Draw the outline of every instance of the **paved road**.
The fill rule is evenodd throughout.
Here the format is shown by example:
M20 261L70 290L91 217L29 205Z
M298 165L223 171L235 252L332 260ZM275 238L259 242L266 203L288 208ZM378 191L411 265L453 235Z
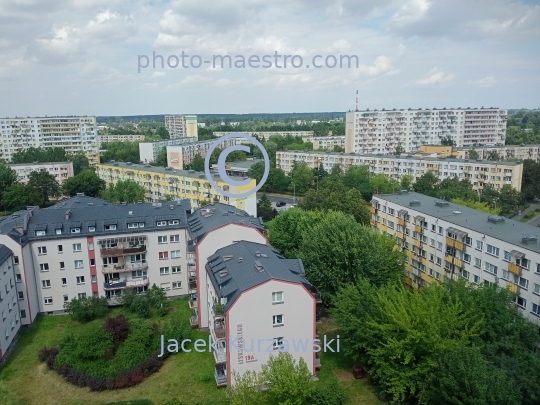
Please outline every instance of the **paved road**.
M518 221L526 214L531 211L535 210L536 208L540 208L540 203L532 203L530 206L519 214L512 218L514 220Z
M273 205L277 202L281 201L285 202L289 205L294 203L293 200L292 196L285 196L268 194L267 195L272 202L274 203ZM263 193L257 193L257 200L259 200L261 198Z

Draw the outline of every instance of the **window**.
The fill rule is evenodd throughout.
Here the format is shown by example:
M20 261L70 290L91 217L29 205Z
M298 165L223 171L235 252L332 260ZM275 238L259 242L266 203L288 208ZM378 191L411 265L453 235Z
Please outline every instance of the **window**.
M127 226L129 229L138 228L138 223L128 223Z
M493 246L489 244L486 244L486 249L487 253L493 255L497 257L499 256L499 248Z
M430 245L431 247L435 247L435 239L430 239Z
M469 246L472 246L472 238L471 238L467 236L465 237L464 238L464 243Z
M20 317L22 318L26 318L26 312L23 308L21 311L20 309Z
M278 338L273 338L273 349L275 350L280 349L283 345L283 337L276 337Z
M74 262L75 268L82 268L83 266L83 260L75 260Z
M468 280L469 278L469 272L465 270L461 270L461 276L466 279Z
M69 298L68 299L68 295L65 295L63 296L64 302L68 302Z
M159 259L162 260L167 259L169 258L168 253L169 255L168 251L164 251L166 252L159 252Z
M45 305L49 305L53 304L53 298L51 297L45 297L44 300ZM23 317L22 314L21 317Z
M442 251L443 246L442 242L437 242L437 250Z
M534 287L534 291L535 293L540 295L540 284L536 284L535 282Z
M40 231L36 231L35 234L37 236L45 236L46 234L46 232L42 230L38 230Z
M81 243L76 243L74 244L73 245L73 252L80 252L82 251L82 247Z
M481 259L477 258L475 258L474 261L474 266L480 268L481 268L481 263L482 263Z
M48 263L43 263L41 264L40 265L40 270L43 271L49 271L49 267Z
M519 259L516 259L516 264L523 268L530 269L530 265L531 261L527 259L523 258Z
M20 300L24 300L24 293L21 291L19 291L18 294L18 299Z
M540 263L537 263L537 265L536 272L539 273L540 273Z
M283 295L283 291L279 291L281 292L273 292L272 295L272 302L275 303L280 303L284 302Z
M138 227L140 228L144 228L144 225L146 224L142 223L138 223Z
M58 228L60 229L56 229L55 231L56 235L61 235L62 233L62 229Z
M47 250L46 246L42 246L38 247L38 254L41 255L45 255L47 254Z
M145 254L138 254L136 255L131 255L131 262L145 262Z
M71 233L80 233L80 228L71 228Z
M93 258L91 259L90 260L90 266L95 266L95 259Z
M166 226L167 222L165 221L157 221L156 226L160 227L161 226Z
M93 226L89 226L88 231L91 232L95 232L95 227Z
M50 288L51 286L50 280L42 280L42 288Z
M17 265L19 264L19 260L18 256L13 256L13 262L16 266ZM540 272L540 266L538 271Z
M173 220L169 220L168 223L170 225L177 225L179 224L179 220L175 219Z
M88 243L88 249L89 251L93 251L94 249L94 244L95 243L92 242Z
M158 244L163 244L167 243L167 236L158 236Z
M138 270L136 271L132 271L132 278L140 278L146 276L147 276L147 270Z
M483 243L482 241L478 241L477 239L476 244L476 249L482 251L483 249Z
M65 270L65 264L64 262L60 262L59 264L60 270Z
M96 283L97 282L97 278L96 275L91 275L91 281L92 283Z
M436 259L436 264L440 266L442 265L442 259L438 257Z
M519 286L525 289L528 289L528 280L522 277L519 277L519 281L518 282Z
M172 266L171 269L172 274L182 273L181 272L181 266Z
M533 302L532 308L532 312L535 314L540 316L540 305L534 304Z
M170 242L172 243L179 242L179 235L177 234L173 235L170 235Z
M161 283L160 286L163 291L166 291L171 289L171 283L169 282L165 283Z
M440 225L438 228L438 234L442 235L443 233L443 229Z
M433 277L433 270L434 269L430 268L429 267L428 274Z
M392 221L388 221L388 226L390 229L394 229L394 222Z
M479 284L480 279L478 275L473 275L473 281L475 284Z
M67 278L61 278L62 286L67 286Z
M15 278L16 282L21 282L22 280L21 274L15 274Z
M160 275L168 275L169 273L169 267L160 267Z
M105 230L116 230L116 224L111 224L109 225L105 225Z
M504 251L504 259L505 261L509 261L509 262L511 261L511 257L510 252L506 251Z
M173 250L175 251L171 251L171 258L179 258L181 257L180 252L180 250Z
M497 266L494 265L487 262L484 262L484 270L488 272L496 275L497 273Z
M63 253L63 245L57 245L58 249L58 253L60 254Z
M282 326L283 324L283 315L274 315L273 318L273 326Z
M514 300L515 304L519 306L519 307L526 308L526 299L522 298L523 297L516 296Z
M181 287L181 282L172 282L172 288L175 289L180 289Z
M435 275L436 280L440 280L440 273L438 272L436 272Z
M81 299L86 298L86 293L78 293L78 298Z
M76 277L77 283L78 284L83 284L85 283L85 279L84 276L78 276Z

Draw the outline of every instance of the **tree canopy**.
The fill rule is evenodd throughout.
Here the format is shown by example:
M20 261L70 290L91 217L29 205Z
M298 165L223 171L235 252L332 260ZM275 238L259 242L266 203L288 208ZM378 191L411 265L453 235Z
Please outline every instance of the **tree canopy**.
M111 185L105 190L101 192L101 197L107 201L113 203L119 203L123 202L130 203L134 203L138 201L145 201L145 197L146 191L144 187L140 185L136 182L132 180L121 180L116 183Z
M90 169L87 169L72 177L65 180L62 185L62 191L64 195L73 196L79 193L83 193L87 196L98 197L101 191L105 189L106 184L104 180L100 179L94 171Z

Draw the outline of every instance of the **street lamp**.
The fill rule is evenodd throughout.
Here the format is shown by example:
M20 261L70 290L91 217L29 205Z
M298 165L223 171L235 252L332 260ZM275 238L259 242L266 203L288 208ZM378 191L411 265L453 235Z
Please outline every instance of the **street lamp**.
M293 204L295 204L295 184L293 181L292 185L293 183Z

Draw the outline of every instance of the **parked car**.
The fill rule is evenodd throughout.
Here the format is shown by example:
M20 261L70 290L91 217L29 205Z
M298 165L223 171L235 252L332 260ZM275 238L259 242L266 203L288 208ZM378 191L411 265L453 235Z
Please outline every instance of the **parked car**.
M280 201L276 203L276 207L282 207L286 205L286 202L282 201Z

